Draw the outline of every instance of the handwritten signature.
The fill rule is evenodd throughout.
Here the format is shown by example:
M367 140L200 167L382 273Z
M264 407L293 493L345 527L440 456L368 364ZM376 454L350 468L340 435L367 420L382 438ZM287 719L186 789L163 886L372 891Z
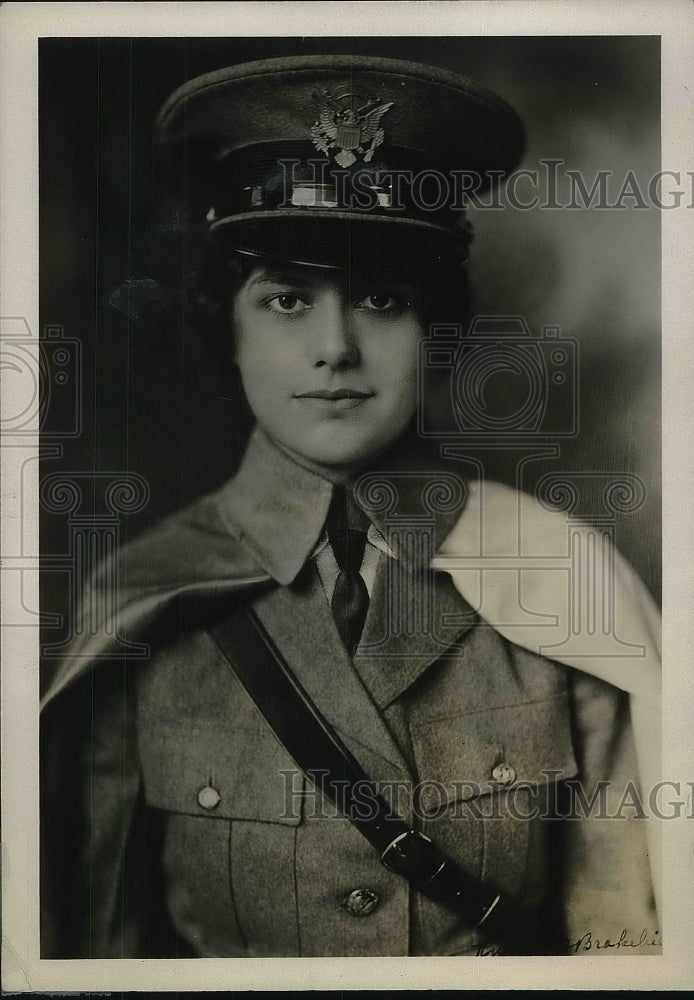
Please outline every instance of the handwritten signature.
M614 941L610 937L600 938L596 937L592 931L588 931L575 941L568 941L567 946L570 954L576 954L593 950L604 950L649 947L660 947L663 942L658 930L650 932L645 927L641 931L638 938L630 937L625 927Z
M633 948L658 947L662 946L662 938L658 930L650 932L645 928L641 930L638 938L629 935L625 927L614 940L608 937L600 938L596 936L593 931L588 931L575 941L567 941L567 948L568 954L577 954L591 951L616 950ZM503 947L497 944L481 943L476 950L476 956L481 957L504 955L506 953Z

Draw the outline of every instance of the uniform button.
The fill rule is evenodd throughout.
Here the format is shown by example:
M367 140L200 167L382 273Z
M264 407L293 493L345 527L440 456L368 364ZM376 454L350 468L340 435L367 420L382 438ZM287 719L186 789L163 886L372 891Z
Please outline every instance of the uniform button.
M516 778L516 772L514 768L506 762L502 762L494 767L492 774L493 780L502 784L512 784Z
M380 901L380 897L378 893L370 889L355 889L348 893L343 900L343 905L349 914L355 917L364 917L369 915L375 911L379 905Z
M211 786L204 786L199 792L197 797L199 805L206 810L212 810L219 804L221 797L217 789Z

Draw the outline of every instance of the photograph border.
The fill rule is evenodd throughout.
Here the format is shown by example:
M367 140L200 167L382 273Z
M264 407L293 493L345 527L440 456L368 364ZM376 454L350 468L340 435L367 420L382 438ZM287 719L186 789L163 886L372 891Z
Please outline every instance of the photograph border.
M432 3L212 3L167 5L165 26L159 4L8 3L0 9L1 213L1 322L20 318L38 336L38 216L37 39L42 36L233 35L378 35L396 27L399 35L660 35L662 44L662 168L691 174L694 169L694 135L689 127L694 80L694 15L690 4L676 0L662 3L522 2L503 0ZM38 956L38 868L39 846L38 779L38 628L2 629L2 674L3 987L5 991L323 989L602 988L675 989L694 985L694 960L689 949L694 926L694 901L681 887L690 883L694 853L694 824L685 817L664 825L664 955L656 957L504 957L500 964L479 958L335 959L42 960ZM694 574L691 565L693 470L689 457L694 442L690 382L694 374L691 321L694 310L694 236L692 203L662 214L663 426L663 538L664 702L663 777L683 783L694 782L694 696L690 679L691 628L685 614L692 605ZM19 530L38 547L38 463L24 477L20 526L14 517L2 517L2 550L7 553ZM3 516L12 508L22 462L38 454L38 434L18 447L2 447ZM38 581L28 573L26 601L38 607Z

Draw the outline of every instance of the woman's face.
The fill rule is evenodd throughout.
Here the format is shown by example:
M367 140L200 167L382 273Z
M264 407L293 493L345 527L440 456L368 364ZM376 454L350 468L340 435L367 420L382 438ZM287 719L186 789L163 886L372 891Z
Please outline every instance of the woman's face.
M405 429L417 407L419 342L424 335L415 286L389 283L375 285L357 277L299 265L263 266L252 273L235 297L233 311L236 357L247 398L259 425L279 444L309 461L330 466L359 466L394 443Z

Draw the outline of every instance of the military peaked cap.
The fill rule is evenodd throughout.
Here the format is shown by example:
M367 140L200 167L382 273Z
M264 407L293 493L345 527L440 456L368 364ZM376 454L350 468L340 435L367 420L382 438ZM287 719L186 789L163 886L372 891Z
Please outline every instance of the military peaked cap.
M173 92L157 117L160 140L209 186L210 206L207 216L210 232L224 239L229 247L250 253L328 264L343 259L346 245L353 251L356 241L376 252L397 247L454 245L464 250L470 234L463 222L467 193L483 191L516 167L524 150L524 130L517 113L496 95L464 77L435 67L396 60L345 55L277 58L228 67L193 79Z

